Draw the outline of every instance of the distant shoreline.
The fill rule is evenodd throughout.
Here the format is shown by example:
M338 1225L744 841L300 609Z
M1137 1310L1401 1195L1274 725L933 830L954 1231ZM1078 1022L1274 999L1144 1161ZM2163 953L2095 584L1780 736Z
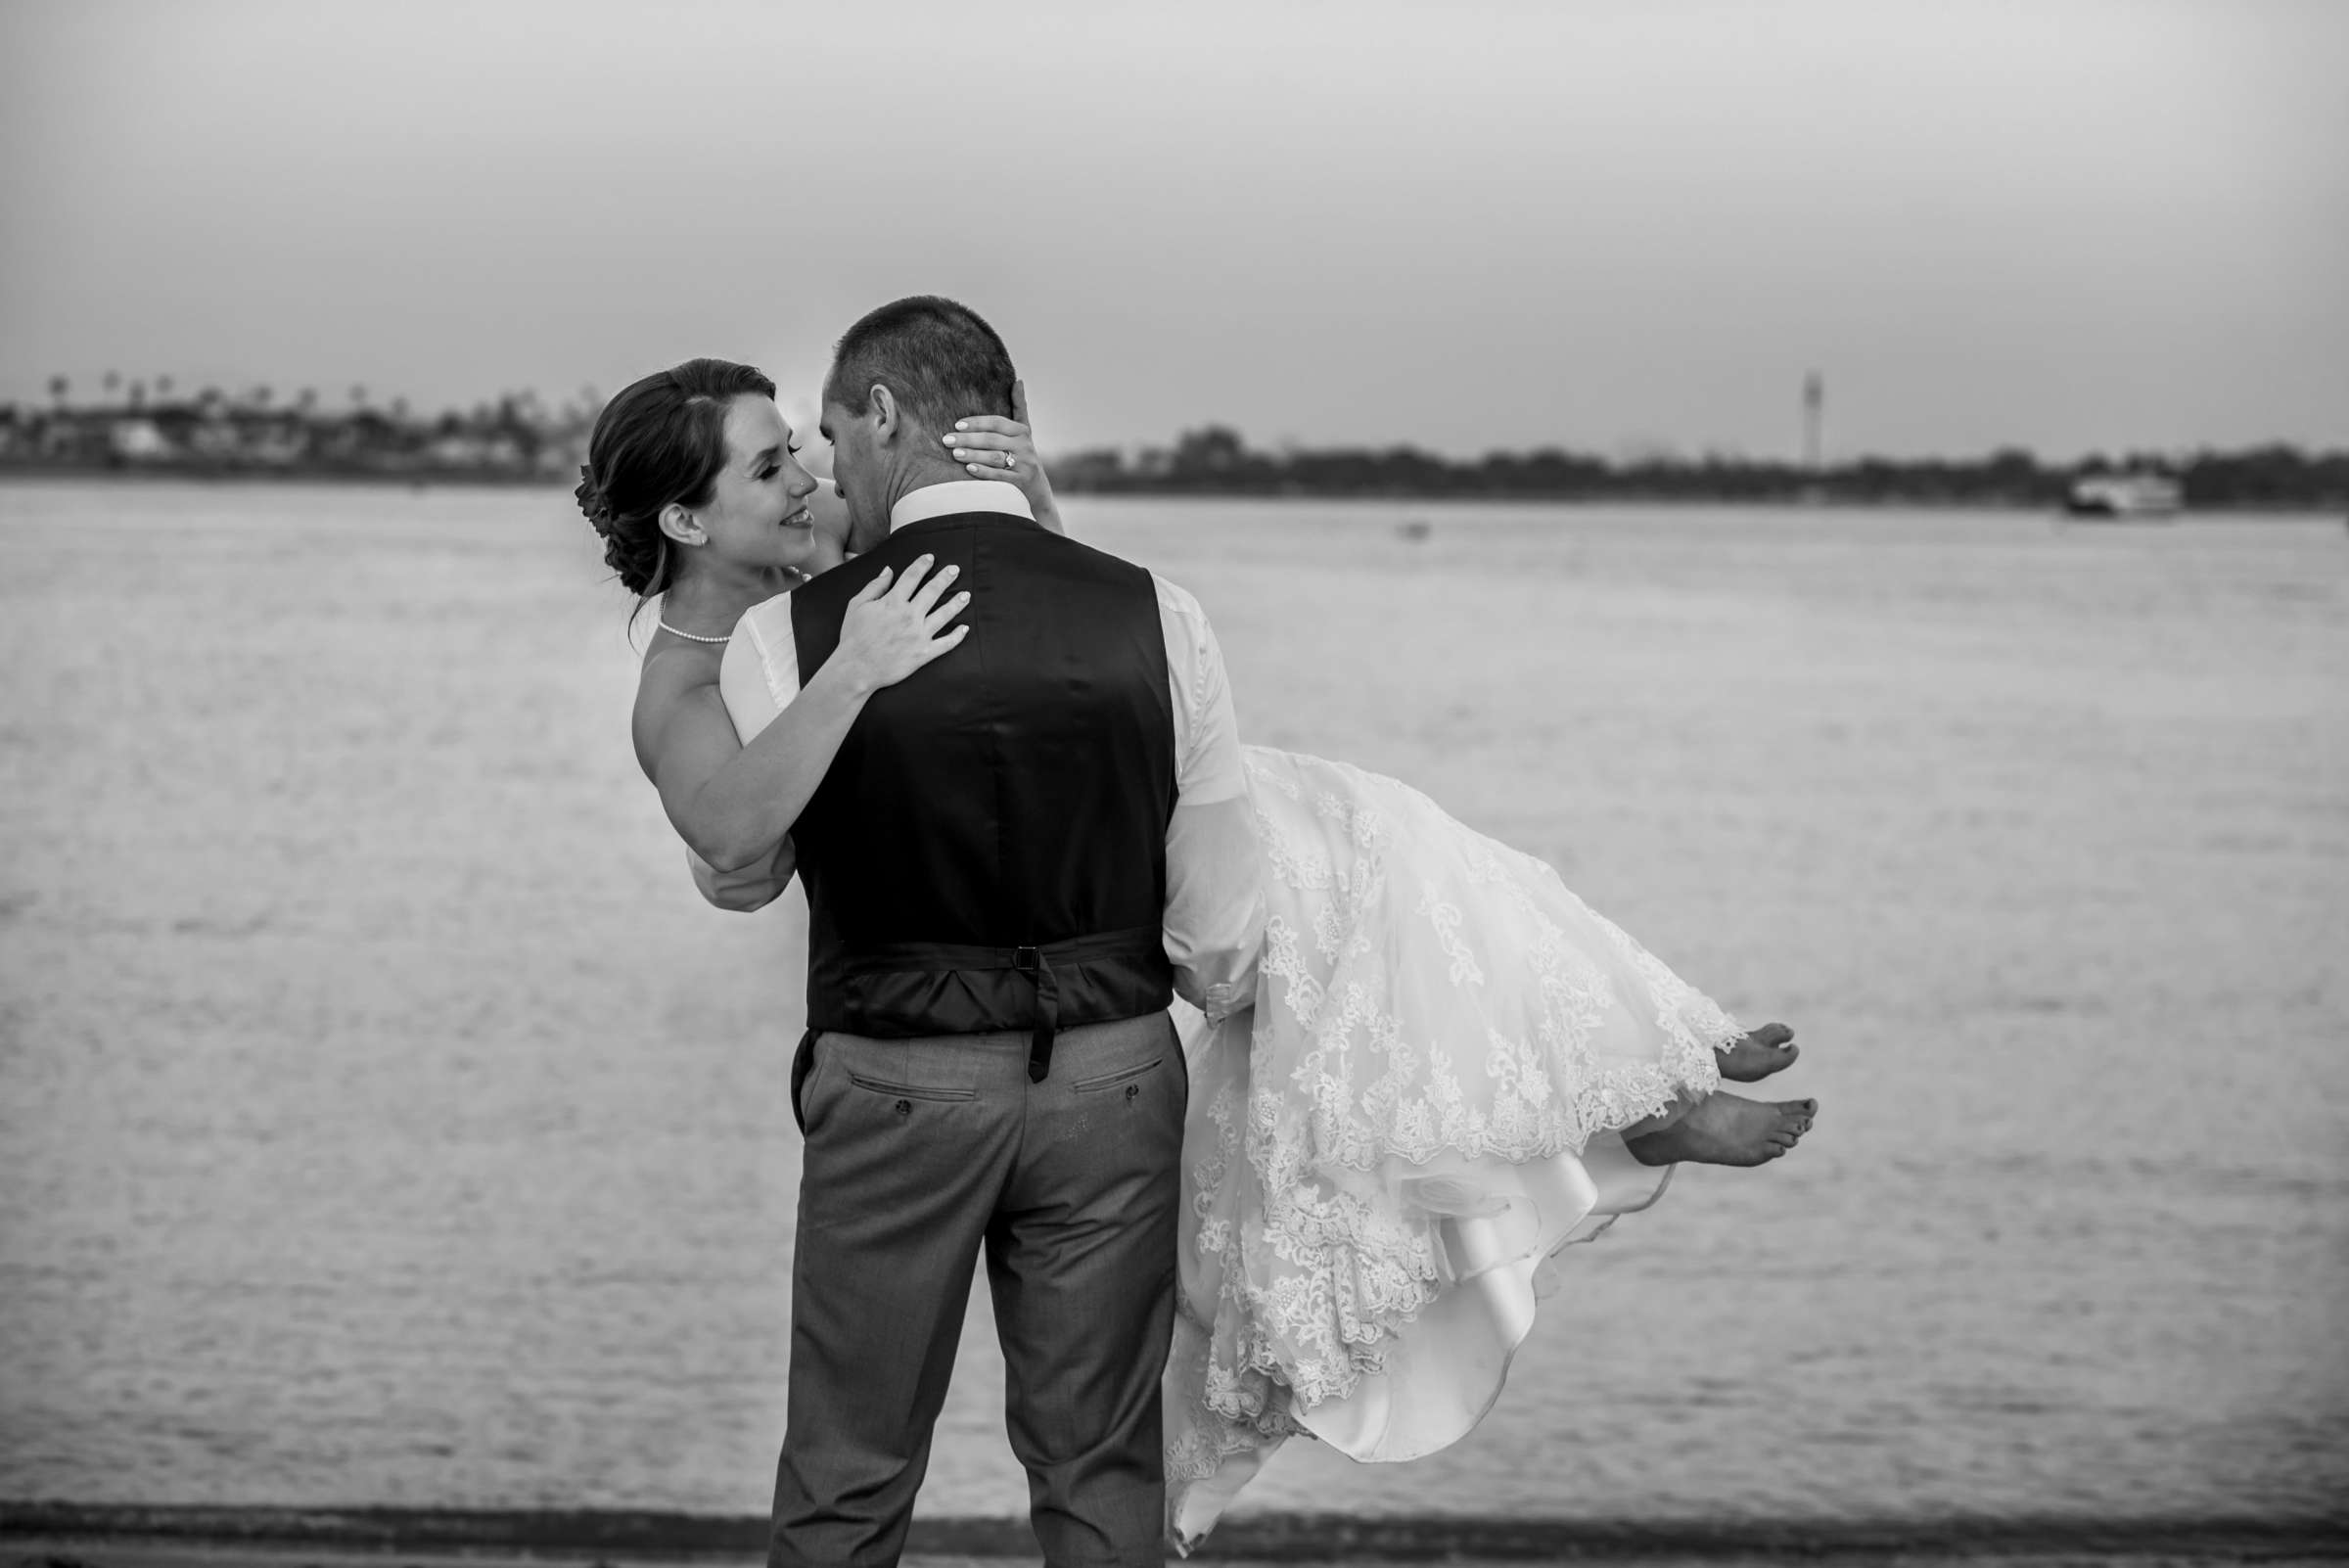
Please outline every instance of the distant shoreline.
M1660 508L1730 507L1760 511L1814 509L1856 513L1893 509L1996 512L2026 516L2061 516L2061 508L2035 500L2004 500L1948 496L1813 497L1662 494L1367 492L1347 490L1267 492L1240 489L1126 487L1098 489L1055 485L1063 498L1240 501L1307 505L1340 502L1399 506ZM388 473L330 469L231 469L185 467L0 464L0 484L41 483L142 484L179 483L219 486L310 484L384 489L561 490L562 482L542 476L462 470ZM2278 518L2332 519L2343 510L2326 502L2294 499L2261 503L2238 502L2187 508L2177 516L2187 519Z
M76 464L42 465L18 462L0 464L0 483L50 482L141 484L166 482L229 485L301 484L342 484L380 488L406 488L462 486L502 489L558 487L560 482L549 476L465 469L420 470L390 472L331 468L231 468L197 465L149 464L115 466Z
M1757 1558L1901 1557L1962 1561L2051 1555L2118 1560L2190 1555L2212 1561L2349 1556L2349 1516L2115 1518L2068 1515L1651 1520L1415 1515L1257 1514L1231 1518L1203 1545L1198 1557L1259 1561L1604 1560L1747 1561ZM764 1518L637 1510L548 1510L156 1506L0 1501L0 1542L87 1542L185 1548L189 1554L243 1548L465 1557L617 1556L669 1560L760 1555L768 1527ZM1008 1515L916 1519L907 1550L924 1556L1032 1558L1036 1549L1025 1520Z
M2065 462L2012 444L1970 456L1894 456L1857 451L1828 458L1813 441L1802 460L1711 449L1695 455L1660 446L1610 456L1552 444L1452 456L1409 445L1254 448L1236 428L1216 423L1183 431L1172 443L1059 449L1046 457L1061 493L1172 494L1331 499L1687 502L1727 504L1971 506L2133 512L2243 508L2349 510L2349 449L2307 449L2280 440L2235 447L2089 453ZM367 406L359 391L347 410L324 411L311 391L281 406L260 387L241 401L212 387L190 398L149 401L145 383L132 382L125 400L86 406L67 404L68 382L54 380L54 407L0 403L0 471L385 483L573 484L588 454L598 399L550 408L527 392L434 416Z

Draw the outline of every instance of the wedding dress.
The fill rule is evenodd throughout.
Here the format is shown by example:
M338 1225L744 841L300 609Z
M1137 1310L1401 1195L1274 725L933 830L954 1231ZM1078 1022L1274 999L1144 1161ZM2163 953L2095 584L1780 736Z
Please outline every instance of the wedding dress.
M1740 1026L1568 890L1548 865L1466 828L1409 786L1343 763L1250 746L1244 752L1267 919L1255 1004L1213 1020L1185 1010L1190 1084L1177 1318L1165 1388L1169 1533L1180 1548L1195 1545L1274 1447L1303 1431L1362 1461L1412 1459L1459 1440L1489 1409L1546 1292L1551 1256L1658 1199L1671 1173L1632 1158L1623 1131L1684 1108L1720 1084L1715 1052L1742 1036Z

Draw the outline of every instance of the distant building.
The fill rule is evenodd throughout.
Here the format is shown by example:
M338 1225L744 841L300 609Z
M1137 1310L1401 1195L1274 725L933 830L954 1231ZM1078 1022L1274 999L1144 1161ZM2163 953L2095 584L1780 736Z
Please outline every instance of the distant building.
M114 420L108 432L110 454L116 459L128 463L168 462L180 455L178 447L166 438L154 420L146 417L126 417Z

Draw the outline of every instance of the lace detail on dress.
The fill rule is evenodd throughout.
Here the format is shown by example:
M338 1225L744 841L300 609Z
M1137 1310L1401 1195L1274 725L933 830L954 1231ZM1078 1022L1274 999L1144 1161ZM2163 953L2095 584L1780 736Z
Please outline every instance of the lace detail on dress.
M1423 892L1417 912L1430 920L1436 931L1439 944L1451 962L1450 979L1455 985L1467 984L1482 985L1485 977L1472 952L1458 935L1462 917L1457 906L1438 900L1432 890Z
M1412 1195L1438 1189L1474 1203L1474 1162L1521 1163L1581 1152L1593 1134L1619 1130L1719 1084L1714 1050L1739 1035L1735 1022L1567 890L1548 866L1464 828L1408 786L1334 762L1248 748L1251 807L1267 874L1266 943L1245 1069L1216 1094L1189 1174L1195 1274L1214 1283L1212 1300L1191 1302L1202 1363L1193 1383L1202 1415L1169 1458L1172 1475L1206 1475L1230 1455L1296 1430L1295 1412L1352 1394L1449 1280L1442 1221Z

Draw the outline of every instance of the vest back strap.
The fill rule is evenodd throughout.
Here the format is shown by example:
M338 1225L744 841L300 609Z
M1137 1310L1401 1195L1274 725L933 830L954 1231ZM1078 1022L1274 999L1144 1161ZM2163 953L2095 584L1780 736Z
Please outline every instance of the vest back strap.
M1097 960L1135 957L1164 962L1163 928L1151 924L1040 945L1004 947L920 942L874 945L852 948L843 969L852 976L946 971L1014 971L1028 979L1033 991L1028 1077L1032 1083L1046 1079L1059 1021L1061 994L1053 964L1074 965Z

